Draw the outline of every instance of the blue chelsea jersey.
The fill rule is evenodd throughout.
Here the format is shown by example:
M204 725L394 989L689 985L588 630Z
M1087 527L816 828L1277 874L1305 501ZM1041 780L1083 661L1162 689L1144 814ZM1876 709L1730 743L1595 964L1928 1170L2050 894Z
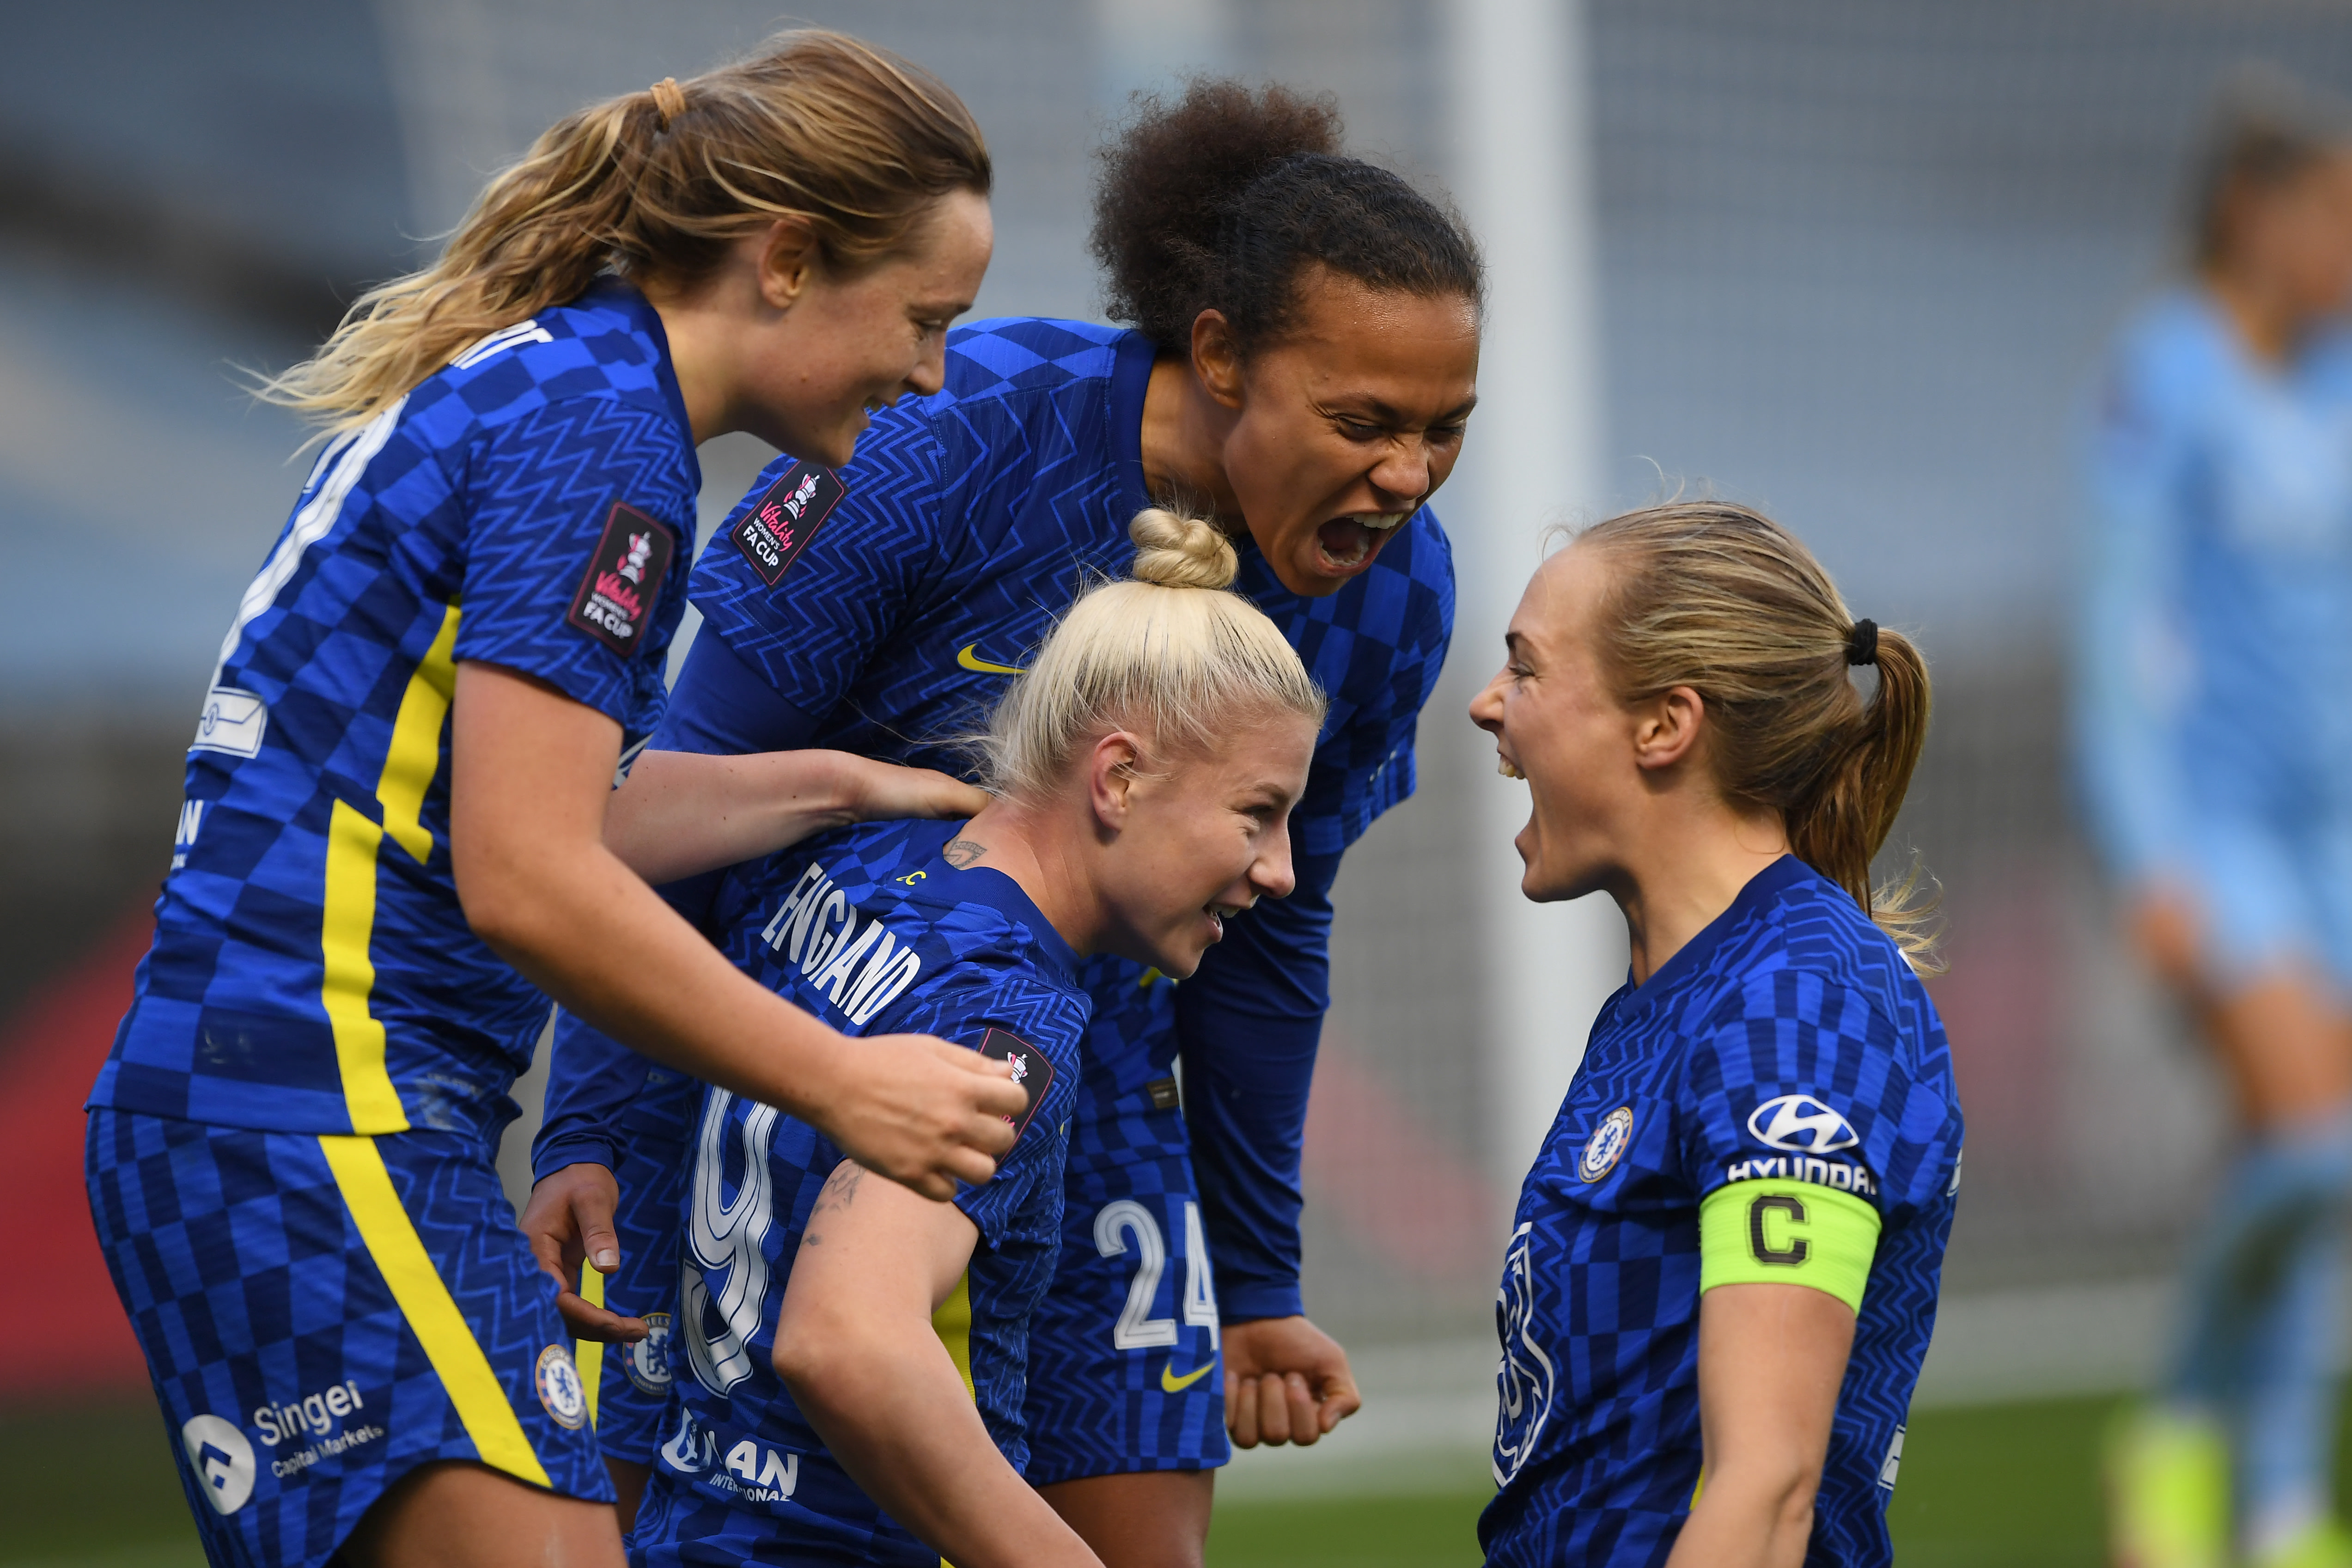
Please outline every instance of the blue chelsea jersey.
M2352 710L2341 699L2352 680L2352 334L2334 329L2301 347L2290 363L2258 363L2206 292L2184 288L2155 300L2128 326L2112 353L2088 429L2084 453L2092 514L2076 669L2079 752L2102 847L2117 872L2133 881L2176 868L2196 815L2208 805L2263 818L2293 820L2352 809Z
M709 930L731 961L788 999L850 1035L924 1032L1013 1059L1031 1099L1014 1147L992 1180L954 1200L981 1233L964 1282L940 1321L991 1435L1016 1469L1026 1458L1022 1427L1029 1314L1052 1279L1062 1206L1063 1168L1087 1006L1071 951L1010 878L985 867L957 870L940 857L956 824L888 821L839 830L730 872L719 891ZM936 1563L859 1490L829 1454L772 1366L776 1317L813 1205L842 1152L808 1125L714 1088L703 1089L698 1131L687 1145L679 1310L668 1350L674 1398L656 1460L656 1491L637 1524L635 1545L646 1562L800 1559Z
M700 474L658 316L635 289L608 279L579 299L485 338L320 457L267 563L236 611L189 754L179 837L133 1002L90 1100L94 1105L265 1131L378 1134L416 1126L486 1131L511 1113L505 1093L545 1023L547 999L470 932L457 900L449 855L449 711L457 662L478 659L524 674L611 718L631 742L649 733L663 707L664 651L678 621Z
M1147 504L1139 428L1155 351L1140 333L1068 321L1021 318L981 321L950 333L943 390L880 413L838 481L784 458L763 473L695 566L691 595L706 620L654 747L713 752L823 746L961 773L970 758L955 742L975 731L1058 616L1090 581L1127 576L1134 553L1128 524ZM1328 893L1342 851L1415 785L1413 735L1447 651L1455 602L1450 542L1425 506L1395 531L1370 568L1328 598L1291 595L1245 539L1235 586L1281 627L1331 702L1293 826L1298 890L1237 919L1181 988L1123 959L1094 959L1083 973L1095 1005L1074 1162L1183 1154L1182 1126L1160 1131L1117 1109L1138 1104L1183 1046L1187 1110L1225 1311L1237 1318L1297 1312L1298 1152L1309 1077L1328 993ZM609 1155L605 1131L643 1084L643 1063L560 1061L536 1168Z
M1639 986L1621 989L1602 1007L1580 1067L1519 1198L1496 1309L1502 1352L1494 1469L1500 1490L1479 1524L1489 1563L1528 1568L1565 1562L1645 1567L1664 1563L1691 1505L1702 1462L1697 1377L1700 1201L1727 1183L1770 1178L1822 1184L1867 1200L1882 1216L1817 1499L1808 1564L1878 1565L1893 1560L1883 1511L1895 1481L1907 1407L1929 1341L1958 1180L1962 1124L1945 1034L1927 994L1894 944L1844 892L1792 856L1755 876L1729 908Z

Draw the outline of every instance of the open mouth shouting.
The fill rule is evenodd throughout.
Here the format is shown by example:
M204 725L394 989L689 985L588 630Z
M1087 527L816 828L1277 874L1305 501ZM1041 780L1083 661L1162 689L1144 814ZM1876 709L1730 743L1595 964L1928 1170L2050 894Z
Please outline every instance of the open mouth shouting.
M1408 511L1381 513L1359 512L1336 517L1322 523L1317 531L1318 569L1328 575L1341 576L1354 574L1369 565L1383 542L1412 514Z
M1215 933L1212 939L1213 942L1222 940L1225 922L1247 907L1213 902L1204 907L1204 912L1208 917Z

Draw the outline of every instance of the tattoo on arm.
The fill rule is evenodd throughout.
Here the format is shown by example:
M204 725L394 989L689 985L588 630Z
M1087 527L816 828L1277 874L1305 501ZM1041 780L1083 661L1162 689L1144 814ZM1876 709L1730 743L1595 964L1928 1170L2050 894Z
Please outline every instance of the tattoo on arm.
M942 851L942 857L954 868L966 868L988 853L986 847L977 841L967 838L958 837L948 844Z
M866 1173L853 1161L844 1160L829 1176L811 1211L808 1228L804 1229L802 1246L817 1247L823 1245L823 1237L813 1228L816 1219L829 1210L846 1211L851 1205L856 1190Z

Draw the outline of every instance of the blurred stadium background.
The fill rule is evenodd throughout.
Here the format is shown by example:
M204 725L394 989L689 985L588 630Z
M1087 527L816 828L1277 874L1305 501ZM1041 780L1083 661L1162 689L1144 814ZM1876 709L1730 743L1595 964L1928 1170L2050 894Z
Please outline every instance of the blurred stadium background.
M192 1562L142 1380L80 1207L79 1100L110 1039L176 818L180 753L221 629L299 484L296 426L240 396L229 369L299 358L360 285L415 263L491 169L580 102L699 68L795 17L857 31L929 64L971 101L999 158L998 252L980 310L1093 314L1097 294L1084 247L1092 145L1128 92L1204 66L1333 92L1359 151L1460 194L1482 228L1518 235L1490 327L1490 365L1541 417L1481 414L1488 442L1442 500L1465 570L1465 629L1421 739L1422 791L1355 851L1339 885L1337 991L1307 1149L1308 1310L1358 1351L1371 1406L1314 1454L1250 1456L1224 1488L1288 1561L1464 1562L1490 1404L1492 1270L1515 1180L1567 1074L1615 921L1587 919L1530 987L1495 848L1517 824L1461 706L1496 661L1497 590L1534 564L1538 528L1685 489L1757 501L1816 544L1860 613L1914 631L1935 658L1940 704L1927 764L1897 834L1943 883L1952 973L1935 986L1954 1039L1970 1129L1968 1177L1927 1384L1910 1465L1895 1506L1908 1562L2082 1562L2090 1552L2092 1401L2131 1384L2162 1333L2166 1271L2220 1152L2217 1088L2118 947L2074 822L2061 746L2075 402L2106 332L2168 267L2179 165L2215 80L2250 58L2352 87L2352 6L2303 0L866 0L862 5L588 0L90 0L73 5L0 2L0 560L10 591L0 728L0 1248L16 1284L11 1353L0 1357L0 1560L82 1560L102 1540L157 1543L105 1562ZM706 521L732 501L765 454L740 437L706 450ZM1438 1546L1380 1511L1419 1491L1452 1499ZM1989 1544L1987 1518L2038 1519L2054 1520L2026 1546ZM1349 1521L1381 1540L1328 1557Z

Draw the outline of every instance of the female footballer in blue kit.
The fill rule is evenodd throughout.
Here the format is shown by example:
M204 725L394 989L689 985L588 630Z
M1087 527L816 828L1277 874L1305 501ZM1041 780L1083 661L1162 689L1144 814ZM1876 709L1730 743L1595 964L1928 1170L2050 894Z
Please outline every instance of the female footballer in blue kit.
M844 830L729 872L713 900L707 930L746 972L852 1033L919 1028L1020 1060L1030 1100L1018 1142L994 1179L940 1205L861 1174L812 1128L711 1088L701 1091L697 1136L681 1152L684 1300L668 1352L675 1389L632 1550L641 1564L766 1563L1091 1568L1098 1560L1022 1477L1029 1319L1053 1277L1062 1228L1063 1170L1089 1003L1077 973L1086 954L1108 951L1187 976L1240 911L1292 886L1287 814L1303 789L1325 702L1277 626L1224 586L1237 565L1232 548L1210 524L1153 510L1136 519L1135 581L1104 584L1081 597L998 706L987 736L992 804L967 823L877 823Z
M1625 914L1633 952L1631 982L1604 1004L1559 1114L1521 1194L1497 1300L1500 1404L1493 1464L1500 1490L1479 1526L1491 1565L1874 1565L1893 1561L1883 1512L1896 1479L1906 1412L1927 1345L1958 1183L1962 1128L1944 1032L1914 969L1925 946L1899 893L1873 893L1869 867L1897 814L1926 736L1930 692L1924 661L1906 638L1853 618L1801 543L1758 513L1726 504L1677 504L1624 515L1588 529L1538 573L1508 629L1508 663L1472 704L1473 721L1496 735L1503 772L1528 781L1532 816L1517 837L1527 896L1540 902L1606 891ZM1874 666L1876 692L1864 699L1850 672Z
M2220 1568L2239 1551L2258 1568L2344 1568L2352 1549L2332 1500L2344 1223L2352 1200L2352 342L2341 317L2352 296L2352 121L2284 84L2249 80L2222 114L2202 163L2192 234L2195 276L2140 309L2112 353L2086 453L2093 508L2078 670L2077 751L2095 839L2127 901L2131 937L2214 1046L2233 1090L2242 1139L2190 1258L2179 1333L2152 1398L2112 1431L2107 1459L2115 1557L2137 1568Z
M1072 1145L1060 1270L1031 1342L1028 1475L1106 1561L1125 1568L1199 1563L1215 1468L1234 1441L1314 1441L1358 1405L1343 1352L1304 1318L1297 1288L1297 1147L1328 984L1328 894L1342 850L1413 785L1413 730L1451 635L1450 547L1424 502L1453 468L1475 393L1482 278L1459 222L1392 174L1339 154L1333 111L1284 91L1202 80L1177 101L1148 103L1107 153L1094 235L1116 314L1138 331L1034 318L982 322L950 336L945 389L883 414L838 476L784 461L768 470L697 568L693 596L706 616L664 727L614 803L614 832L651 841L685 826L666 792L718 773L752 792L780 753L820 744L900 763L938 763L1024 663L1086 574L1123 567L1128 520L1160 496L1198 501L1241 547L1239 589L1279 624L1333 701L1297 818L1298 889L1238 921L1190 982L1110 956L1087 965L1093 1006ZM645 1331L635 1314L673 1310L660 1227L614 1238L614 1188L653 1217L675 1211L671 1161L647 1152L690 1085L650 1086L646 1064L578 1040L558 1051L526 1230L555 1268L620 1259L604 1315L566 1299L583 1331L625 1339ZM650 1460L652 1391L609 1379L608 1456ZM1182 1048L1184 1105L1179 1110L1171 1059Z
M433 268L371 292L316 358L270 384L270 395L338 426L227 637L189 759L183 832L133 1004L91 1097L88 1179L98 1233L151 1366L208 1556L216 1563L618 1563L608 1490L551 1291L507 1218L491 1157L552 994L664 1060L800 1115L869 1163L941 1196L990 1174L1025 1096L961 1042L843 1038L727 963L600 841L617 759L659 716L664 650L680 614L702 438L745 428L819 461L844 460L870 407L939 387L945 326L975 292L990 251L987 153L964 108L935 80L853 39L803 33L740 65L602 104L561 121L488 190ZM758 828L772 837L862 815L959 811L964 786L843 758L818 758ZM718 831L696 853L707 866L736 858Z

